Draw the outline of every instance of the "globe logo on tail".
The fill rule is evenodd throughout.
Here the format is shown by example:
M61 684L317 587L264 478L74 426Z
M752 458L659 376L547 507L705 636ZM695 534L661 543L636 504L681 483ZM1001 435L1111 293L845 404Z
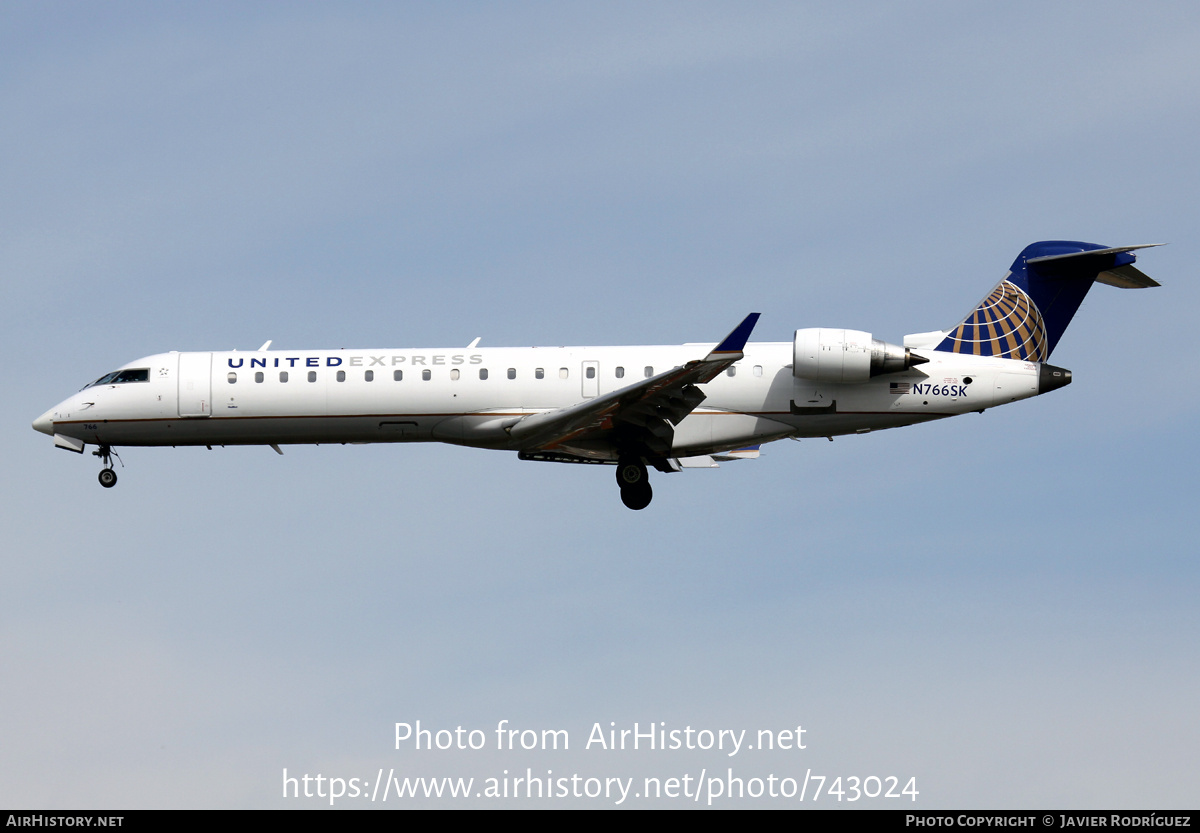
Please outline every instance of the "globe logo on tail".
M1000 282L996 287L964 321L948 334L940 349L956 353L989 356L1038 362L1045 361L1049 354L1048 340L1045 324L1037 307L1026 292L1007 279Z

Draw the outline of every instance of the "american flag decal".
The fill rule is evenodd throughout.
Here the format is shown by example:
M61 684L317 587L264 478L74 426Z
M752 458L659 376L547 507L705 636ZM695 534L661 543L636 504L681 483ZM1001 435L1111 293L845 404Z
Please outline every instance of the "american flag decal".
M893 382L889 384L889 393L897 395L911 393L911 383L897 383Z

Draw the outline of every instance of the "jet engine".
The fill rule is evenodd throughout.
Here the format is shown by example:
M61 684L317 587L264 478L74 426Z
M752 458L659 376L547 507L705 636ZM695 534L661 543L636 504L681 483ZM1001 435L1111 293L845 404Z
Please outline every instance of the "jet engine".
M870 333L855 330L824 328L808 328L795 331L793 373L796 378L814 381L846 383L864 382L877 375L904 371L915 365L926 363L928 359L913 354L910 349L873 338Z

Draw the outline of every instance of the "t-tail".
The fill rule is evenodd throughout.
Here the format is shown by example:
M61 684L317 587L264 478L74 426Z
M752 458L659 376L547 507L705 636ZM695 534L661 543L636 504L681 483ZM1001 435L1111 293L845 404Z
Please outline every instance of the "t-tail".
M1161 244L1151 244L1111 248L1089 243L1065 241L1041 241L1027 246L1015 260L1009 272L983 301L959 324L947 333L934 349L950 352L1043 362L1047 361L1094 281L1122 288L1146 288L1160 285L1135 267L1134 250Z

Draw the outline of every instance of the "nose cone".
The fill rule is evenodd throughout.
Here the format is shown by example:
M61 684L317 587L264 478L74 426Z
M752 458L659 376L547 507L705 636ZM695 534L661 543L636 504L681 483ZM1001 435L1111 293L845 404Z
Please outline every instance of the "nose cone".
M34 430L51 436L55 433L52 420L53 412L53 408L37 418L32 423Z

